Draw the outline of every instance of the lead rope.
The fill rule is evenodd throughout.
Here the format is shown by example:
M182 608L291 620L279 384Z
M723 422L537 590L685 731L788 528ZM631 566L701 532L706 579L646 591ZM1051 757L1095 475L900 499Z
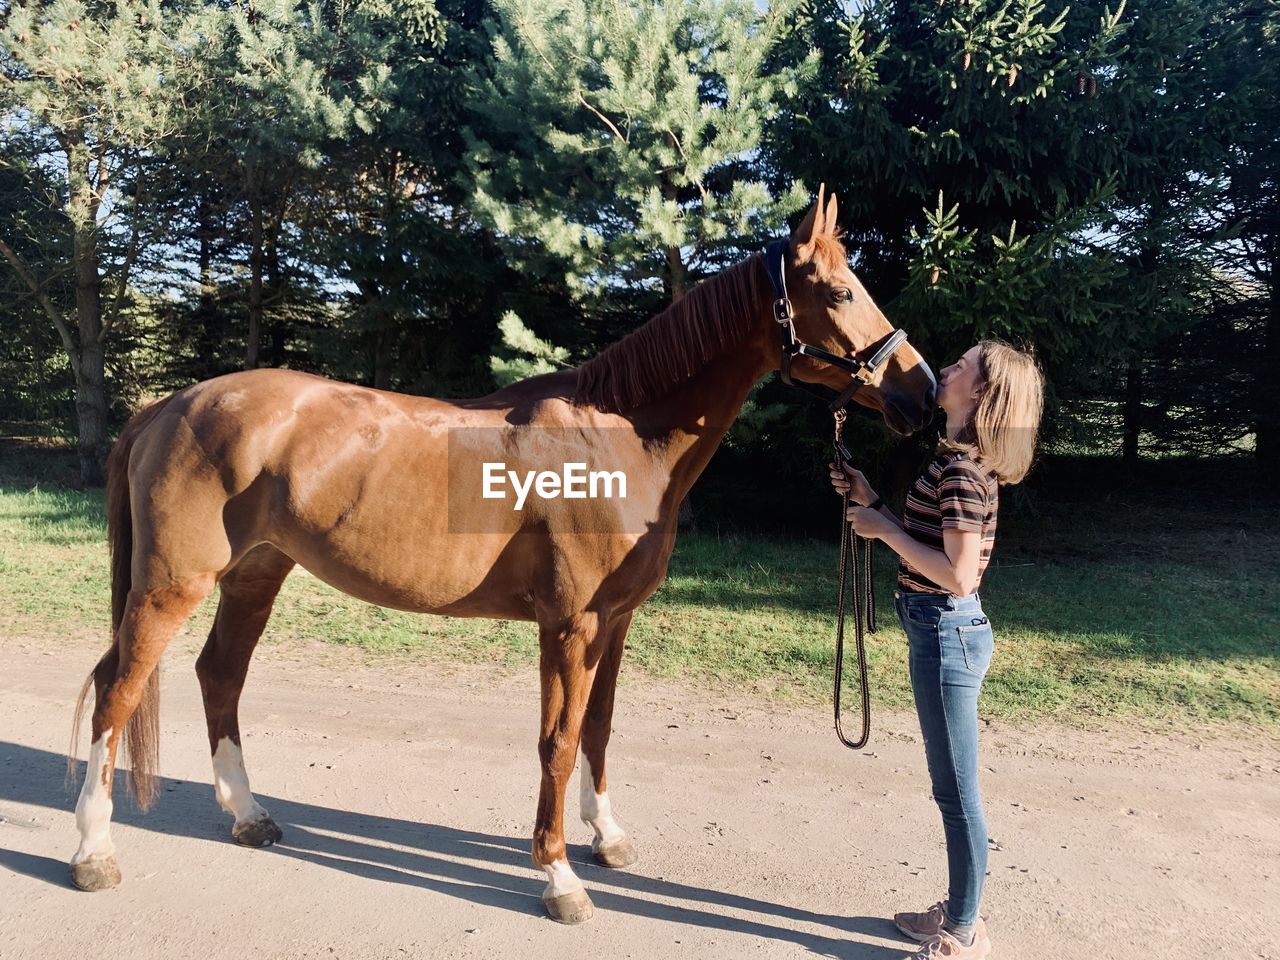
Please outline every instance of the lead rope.
M865 649L865 634L877 632L872 564L872 540L854 536L847 514L850 503L850 490L844 492L841 520L841 536L838 577L838 612L834 680L834 724L838 739L849 749L862 749L869 742L871 713ZM846 606L850 567L855 581L854 601L855 635L862 710L862 729L860 737L856 742L850 740L843 731L841 704ZM838 410L834 413L835 427L834 447L836 463L841 466L850 459L841 439L846 411Z

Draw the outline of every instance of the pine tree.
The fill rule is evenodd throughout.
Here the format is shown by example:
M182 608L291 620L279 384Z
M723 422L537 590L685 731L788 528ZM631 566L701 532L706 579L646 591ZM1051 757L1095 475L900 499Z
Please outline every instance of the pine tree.
M440 392L477 391L489 384L483 360L499 308L495 292L506 287L495 249L464 209L469 195L459 181L464 150L461 134L467 67L483 56L489 43L481 25L490 8L478 0L412 0L391 4L365 1L344 20L341 56L331 69L336 82L358 91L351 95L358 105L350 130L327 147L326 176L309 197L302 232L308 255L351 291L343 305L340 356L352 361L343 372L378 387ZM377 80L371 100L369 77Z
M338 172L327 167L327 148L369 115L377 115L388 68L380 64L369 72L346 76L349 22L359 16L357 3L301 4L293 0L259 0L229 5L223 18L215 68L221 81L214 97L191 107L191 140L209 144L204 157L187 155L186 162L222 187L236 214L247 263L246 317L244 367L252 368L262 364L268 307L283 305L289 256L282 246L299 204L316 183ZM272 363L281 364L283 347L278 336L270 352Z
M1241 328L1253 332L1251 347L1232 353L1238 367L1244 358L1249 385L1247 409L1253 431L1257 458L1268 479L1280 479L1280 417L1275 400L1275 386L1280 366L1280 136L1280 5L1264 0L1243 0L1232 8L1232 19L1241 24L1240 69L1247 74L1245 122L1226 166L1228 185L1220 215L1240 228L1229 269L1234 282L1229 302L1239 313L1228 318L1237 335Z
M17 136L0 136L0 224L4 225L0 240L28 277L38 277L36 293L23 275L0 266L0 415L0 420L22 422L74 436L75 424L72 411L58 401L60 395L71 396L75 387L71 368L57 332L44 309L46 305L57 311L57 304L71 302L75 291L65 265L71 261L70 236L64 229L59 193L64 184L26 153L27 141Z
M762 17L748 0L690 0L678 4L649 0L497 0L492 62L475 74L474 123L466 133L474 212L498 236L507 256L528 274L560 273L576 296L585 300L604 292L648 290L659 280L668 301L678 300L695 280L732 262L784 228L785 218L808 200L802 185L770 190L757 171L762 127L780 93L794 90L812 60L765 71L764 66L792 11L789 4L776 4Z
M54 202L62 202L71 253L69 267L75 279L73 303L52 300L48 275L41 276L19 254L20 241L0 236L0 257L32 292L67 353L76 383L77 446L83 483L101 484L108 420L104 363L109 341L127 300L130 277L146 238L137 211L147 203L146 180L141 174L153 147L175 133L177 92L203 82L196 62L209 26L202 10L150 0L123 0L111 5L88 5L79 0L34 1L14 4L0 27L0 111L10 136L23 138L30 146L27 154L43 156L66 179ZM116 189L120 183L130 184L128 194Z
M1229 67L1237 52L1234 29L1222 18L1223 5L1164 0L1140 5L1002 0L926 0L865 3L851 19L839 3L818 0L808 8L792 43L822 48L822 69L770 126L769 144L786 176L823 179L840 191L851 245L873 289L931 356L951 357L980 336L1035 342L1049 371L1054 404L1080 394L1103 373L1182 327L1189 307L1203 298L1220 237L1204 220L1221 185L1217 175L1240 117ZM1136 439L1143 404L1139 393L1128 405ZM1092 416L1079 410L1076 426ZM1058 419L1059 433L1074 426Z

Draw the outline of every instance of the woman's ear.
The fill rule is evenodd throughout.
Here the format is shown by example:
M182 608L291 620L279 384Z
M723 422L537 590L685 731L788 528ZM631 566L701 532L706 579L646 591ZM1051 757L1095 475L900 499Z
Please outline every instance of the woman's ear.
M986 392L989 382L979 364L978 368L974 373L974 381L971 393L971 397L976 403L980 401Z

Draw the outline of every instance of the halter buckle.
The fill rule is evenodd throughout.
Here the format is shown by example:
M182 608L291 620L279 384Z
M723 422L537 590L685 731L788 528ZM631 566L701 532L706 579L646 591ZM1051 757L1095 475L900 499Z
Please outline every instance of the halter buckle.
M773 312L776 322L782 325L790 323L793 317L791 301L786 297L777 298L773 303Z

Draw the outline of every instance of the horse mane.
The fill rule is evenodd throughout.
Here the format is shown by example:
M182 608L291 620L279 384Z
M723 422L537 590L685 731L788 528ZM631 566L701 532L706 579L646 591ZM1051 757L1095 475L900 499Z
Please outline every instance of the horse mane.
M755 271L763 267L758 253L699 283L675 303L579 367L574 402L594 405L612 412L621 412L650 402L696 374L705 364L744 337L760 308Z

